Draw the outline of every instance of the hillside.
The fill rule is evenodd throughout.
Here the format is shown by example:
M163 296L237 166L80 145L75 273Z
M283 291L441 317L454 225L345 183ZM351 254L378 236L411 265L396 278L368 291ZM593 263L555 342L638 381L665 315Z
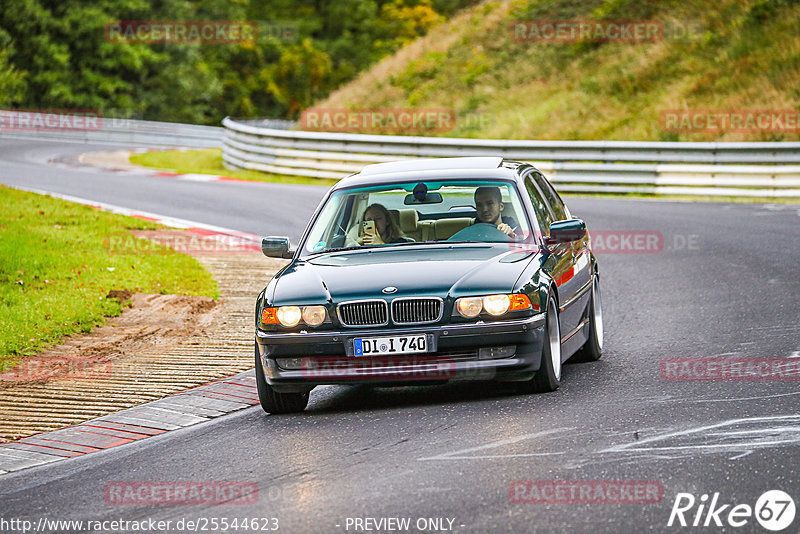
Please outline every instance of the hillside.
M800 3L792 0L721 0L710 2L615 0L536 0L530 2L490 1L461 12L365 72L355 80L316 104L314 108L382 109L389 108L446 108L455 115L455 127L444 131L415 132L427 135L521 139L541 139L785 141L800 139L797 117L800 107ZM537 40L536 28L542 31L549 20L638 21L658 24L660 34L651 40L596 42ZM719 110L744 112L739 132L730 130L731 116L712 117ZM780 118L753 123L751 113L759 111L780 111ZM670 110L684 110L679 121L691 116L692 123L668 123ZM376 129L372 133L398 133Z

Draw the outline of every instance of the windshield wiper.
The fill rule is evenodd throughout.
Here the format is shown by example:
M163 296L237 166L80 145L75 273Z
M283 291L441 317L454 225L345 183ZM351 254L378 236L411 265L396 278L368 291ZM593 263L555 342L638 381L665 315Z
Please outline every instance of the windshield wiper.
M346 251L363 250L372 250L376 249L385 250L391 250L397 247L415 245L438 244L442 244L445 242L425 241L418 242L413 241L411 242L387 243L372 245L361 245L338 248L328 249L309 253L308 256Z
M335 248L318 251L310 252L307 256L313 256L323 254L338 252L356 250L360 250L371 249L375 248L380 245L358 245L356 246L345 247L339 248Z

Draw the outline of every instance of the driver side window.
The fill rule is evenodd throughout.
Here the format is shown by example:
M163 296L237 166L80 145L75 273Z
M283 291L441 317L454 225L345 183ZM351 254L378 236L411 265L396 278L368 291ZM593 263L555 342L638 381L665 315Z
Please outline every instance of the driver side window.
M559 221L569 219L565 205L552 186L540 173L532 172L531 177L542 192L553 211L555 216L555 220Z
M531 175L528 175L525 180L525 184L527 192L533 206L542 235L549 236L549 229L550 225L553 221L553 217L543 195L537 186L532 180Z

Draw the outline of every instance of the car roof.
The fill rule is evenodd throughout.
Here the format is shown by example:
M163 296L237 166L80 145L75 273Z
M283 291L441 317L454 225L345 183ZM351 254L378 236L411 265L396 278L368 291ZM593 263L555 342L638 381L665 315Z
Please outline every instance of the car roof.
M468 180L475 179L497 178L514 180L516 176L516 169L521 163L504 160L501 156L494 157L470 157L414 159L368 165L360 172L349 176L339 181L333 189L338 189L356 186L372 185L417 180L451 179L455 178Z

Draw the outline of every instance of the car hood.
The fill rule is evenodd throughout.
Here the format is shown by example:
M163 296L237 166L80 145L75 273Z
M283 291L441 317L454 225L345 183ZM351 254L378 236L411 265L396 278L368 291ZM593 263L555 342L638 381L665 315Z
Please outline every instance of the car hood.
M512 252L508 246L477 245L454 247L364 251L330 254L307 261L296 261L280 273L274 287L272 302L277 305L334 302L388 296L381 290L390 286L398 288L390 297L420 295L445 297L493 293L507 293L512 291L515 283L532 257L532 252Z

